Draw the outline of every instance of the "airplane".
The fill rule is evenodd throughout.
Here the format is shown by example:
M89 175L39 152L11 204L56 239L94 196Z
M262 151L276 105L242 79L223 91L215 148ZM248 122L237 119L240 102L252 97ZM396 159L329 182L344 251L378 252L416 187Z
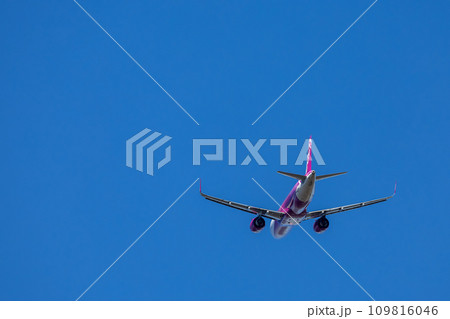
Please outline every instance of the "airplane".
M393 194L387 197L377 199L344 206L313 211L307 211L307 207L311 202L314 194L316 182L324 179L341 175L348 172L343 172L325 175L316 175L316 173L312 168L312 156L311 152L312 144L312 139L310 136L307 157L306 174L302 175L278 171L281 174L296 179L296 183L282 204L278 211L260 208L223 199L204 194L201 189L201 181L200 184L200 194L208 200L227 206L256 215L256 217L251 220L250 229L253 233L259 233L265 226L265 218L271 219L270 228L271 233L274 238L278 239L287 235L293 226L300 225L301 222L312 219L316 219L314 223L313 228L316 233L322 233L327 230L330 224L326 216L333 214L367 206L386 201L394 196L396 192L396 183Z

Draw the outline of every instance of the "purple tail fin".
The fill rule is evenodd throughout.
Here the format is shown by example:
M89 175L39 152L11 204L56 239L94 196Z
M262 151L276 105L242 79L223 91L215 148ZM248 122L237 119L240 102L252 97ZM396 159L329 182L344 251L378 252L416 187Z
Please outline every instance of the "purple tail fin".
M312 137L310 136L308 149L307 158L306 174L308 174L312 169L312 156L311 152L312 148Z

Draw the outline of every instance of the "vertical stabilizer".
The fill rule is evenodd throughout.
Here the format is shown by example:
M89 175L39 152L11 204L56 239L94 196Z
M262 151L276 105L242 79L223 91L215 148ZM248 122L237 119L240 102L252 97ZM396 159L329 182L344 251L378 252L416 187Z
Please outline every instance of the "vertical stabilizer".
M307 159L306 174L308 174L312 169L312 136L310 136L308 148Z

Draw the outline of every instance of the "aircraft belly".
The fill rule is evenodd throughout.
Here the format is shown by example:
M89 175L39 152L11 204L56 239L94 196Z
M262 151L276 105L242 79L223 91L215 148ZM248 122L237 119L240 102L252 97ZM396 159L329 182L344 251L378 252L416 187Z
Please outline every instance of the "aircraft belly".
M305 182L304 184L300 184L297 188L295 194L293 197L291 208L294 212L298 214L304 211L311 201L313 197L315 188L315 182L314 178L309 179L309 177Z
M292 227L293 226L287 225L283 225L280 221L272 220L270 225L270 229L273 237L277 239L279 239L287 235L288 234Z
M301 200L296 196L294 196L292 203L292 204L290 207L293 213L297 215L304 211L307 206L309 205L310 201L306 200L306 201Z

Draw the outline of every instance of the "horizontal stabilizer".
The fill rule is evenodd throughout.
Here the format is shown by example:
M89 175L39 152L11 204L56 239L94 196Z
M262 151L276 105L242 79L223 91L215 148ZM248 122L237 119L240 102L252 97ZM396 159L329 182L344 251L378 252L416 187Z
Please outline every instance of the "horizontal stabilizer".
M306 178L306 176L297 174L289 173L288 172L276 171L279 173L286 176L299 180L303 182Z
M341 173L336 173L332 174L322 175L316 176L316 180L318 181L324 179L337 176L347 173L348 172L339 172Z

